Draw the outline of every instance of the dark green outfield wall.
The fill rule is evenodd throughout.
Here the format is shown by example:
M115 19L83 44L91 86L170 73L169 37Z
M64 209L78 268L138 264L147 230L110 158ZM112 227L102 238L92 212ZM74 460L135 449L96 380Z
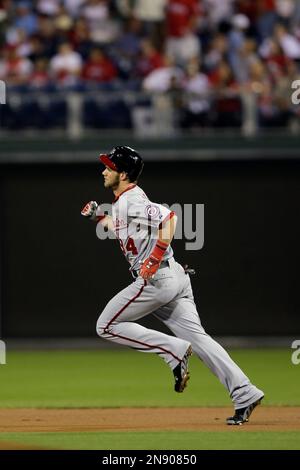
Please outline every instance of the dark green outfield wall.
M300 212L300 160L274 161L147 163L140 183L152 200L159 202L205 203L205 245L201 251L184 251L184 241L175 240L174 245L177 261L190 263L197 270L197 276L193 277L194 292L203 324L210 333L221 335L292 335L300 332L299 268ZM100 241L96 238L94 226L80 217L80 208L89 199L110 202L112 196L103 190L99 166L91 164L45 164L39 165L0 165L0 197L2 304L2 337L95 336L95 321L108 300L131 280L126 263L116 241Z
M300 158L300 140L298 134L285 134L280 131L269 133L259 134L255 137L247 137L231 132L219 132L206 130L197 133L173 136L169 138L136 138L130 133L116 133L102 132L76 140L69 139L65 136L58 137L41 132L37 135L25 137L16 133L0 138L0 163L23 162L41 163L70 162L92 163L100 152L107 151L115 145L128 145L142 152L144 158L155 161L162 160L172 160L181 161L188 158L193 161L204 160L209 161L216 160L220 161L231 159L237 160L254 159L279 159L288 157L295 159Z

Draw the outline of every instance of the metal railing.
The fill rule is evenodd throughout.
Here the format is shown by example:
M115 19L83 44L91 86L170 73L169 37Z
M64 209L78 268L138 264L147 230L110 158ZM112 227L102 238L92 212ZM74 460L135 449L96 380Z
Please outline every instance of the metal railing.
M70 139L79 139L84 136L87 130L94 129L122 129L126 128L131 130L136 137L169 137L182 133L178 117L182 111L174 101L172 94L151 94L143 92L117 90L113 91L54 91L50 93L43 91L22 91L8 90L6 98L6 104L0 105L0 131L3 136L13 130L22 131L29 128L33 131L41 129L62 129ZM259 132L258 109L258 99L255 93L242 93L235 95L240 104L241 115L238 130L243 136L254 136ZM295 134L299 132L299 118L291 116L291 120L288 125L289 131ZM210 113L219 97L214 93L204 97L197 95L197 99L208 99L210 106ZM182 101L186 102L191 99L191 95L183 94ZM105 118L110 116L110 120Z

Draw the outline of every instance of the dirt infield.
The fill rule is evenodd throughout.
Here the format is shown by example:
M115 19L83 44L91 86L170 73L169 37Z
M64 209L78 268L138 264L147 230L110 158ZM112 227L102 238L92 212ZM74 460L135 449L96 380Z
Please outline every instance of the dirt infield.
M29 445L25 445L13 442L0 441L0 450L43 450L46 449L41 447Z
M169 430L204 431L222 431L230 429L234 431L238 430L243 432L256 431L288 431L295 430L300 431L300 407L267 407L261 406L255 410L249 422L242 426L234 426L228 427L225 423L226 417L232 415L232 408L136 408L88 409L0 409L0 432L69 432L92 431L152 431Z

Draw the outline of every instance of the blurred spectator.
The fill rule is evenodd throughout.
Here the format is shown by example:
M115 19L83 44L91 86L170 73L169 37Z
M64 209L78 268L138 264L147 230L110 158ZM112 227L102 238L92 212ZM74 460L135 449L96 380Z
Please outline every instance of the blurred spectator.
M164 29L165 11L168 0L135 0L133 10L133 14L137 19L143 23L144 33L152 42L156 47L160 47L163 45L164 35Z
M228 45L228 37L221 33L216 33L211 39L208 49L204 57L203 62L207 70L210 71L217 67L222 60L224 60L228 53L229 48Z
M113 0L114 6L115 9L118 15L121 18L126 21L128 19L132 17L132 11L134 4L132 0Z
M299 27L300 23L300 0L295 0L295 8L291 23L291 26L295 28Z
M293 34L289 33L286 27L279 23L275 27L274 32L274 36L275 40L277 40L286 56L291 59L300 59L300 42Z
M240 90L240 86L236 81L229 65L226 61L222 61L214 71L209 76L214 96L214 102L213 107L214 115L213 122L216 127L237 127L241 125L241 111Z
M259 59L254 61L250 64L249 71L249 79L246 85L250 92L254 92L255 93L263 99L261 100L266 103L271 95L271 84L267 70L265 64Z
M211 86L208 77L200 71L200 64L198 59L191 59L186 67L187 75L184 81L183 89L185 93L185 97L183 109L184 113L184 118L182 123L183 127L188 128L208 125L208 116L210 108L210 96Z
M168 0L166 21L167 27L166 54L170 57L177 63L184 66L188 61L190 59L196 56L199 56L201 51L200 42L196 33L198 24L200 17L200 9L198 0Z
M245 38L243 44L236 57L235 62L235 66L234 71L235 79L240 83L247 81L249 77L249 70L253 62L257 62L258 58L257 49L257 44L254 38Z
M58 14L60 6L60 0L38 0L36 6L37 11L41 14L47 16L53 16L53 17Z
M120 78L127 80L134 77L135 64L140 50L140 45L142 38L142 25L140 21L133 17L126 20L123 31L112 45L110 48L110 53L119 70Z
M16 29L15 31L15 35L14 40L10 45L16 46L18 55L22 56L27 56L28 54L29 47L30 47L28 43L28 37L29 37L24 30L20 29Z
M3 58L0 62L0 79L5 81L8 85L12 85L16 86L26 84L28 81L30 74L32 70L32 63L27 58L19 57L16 46L7 46L3 52Z
M225 21L229 22L233 14L233 8L235 0L203 0L203 5L208 23L209 28L213 30L217 29L221 22Z
M37 38L40 40L44 47L44 55L49 58L53 57L56 52L59 43L61 39L58 35L53 20L47 17L39 17L38 30L36 34Z
M171 89L175 84L181 84L184 76L183 71L179 67L175 66L173 60L170 58L166 57L164 61L165 65L152 71L143 81L143 89L150 92L159 93L164 93Z
M69 14L71 17L76 19L80 15L80 11L82 6L85 2L87 0L63 0L64 5L66 10Z
M34 35L30 37L29 37L26 42L25 42L19 47L18 48L19 53L20 51L20 55L28 57L32 62L36 62L39 58L45 57L47 55L46 52L45 45L38 36Z
M258 17L259 12L258 11L258 2L262 0L236 0L236 12L245 15L249 20L252 25L255 25Z
M58 53L51 59L50 64L50 72L52 77L56 80L59 85L66 86L72 86L78 84L78 78L81 72L82 65L82 61L81 57L78 53L74 51L70 43L64 43L59 46Z
M38 58L35 63L33 70L30 76L30 84L31 88L35 89L39 89L41 90L46 89L50 82L50 78L48 70L48 61L44 58Z
M160 68L164 66L164 58L157 50L153 45L150 40L144 39L141 43L141 50L136 62L135 72L138 77L143 78L147 76L151 72L156 69Z
M269 39L269 40L266 50L261 49L262 55L265 61L268 71L273 83L274 83L286 72L288 63L289 61L288 57L284 54L283 50L278 42L273 39Z
M4 25L6 21L8 18L8 12L10 8L11 0L0 0L0 42L3 36L4 30ZM0 43L1 45L1 41Z
M279 18L281 22L283 22L287 27L291 24L291 20L294 14L296 5L294 0L275 0L276 11Z
M277 15L275 5L275 0L255 0L257 17L256 23L256 27L258 35L260 41L272 34L275 23L277 19Z
M235 77L237 77L238 81L242 81L243 77L240 77L241 69L240 60L241 54L246 38L246 32L250 25L250 21L245 15L241 14L235 14L232 19L232 29L229 33L228 37L229 45L229 51L228 58Z
M125 22L123 30L120 34L116 41L114 45L120 55L126 55L129 57L136 57L140 49L140 44L143 37L142 32L142 24L139 20L134 17L131 17Z
M98 83L107 82L111 81L117 77L117 71L114 65L109 58L105 56L100 48L95 48L91 51L88 59L84 65L82 71L82 79L88 82Z
M89 27L91 38L94 41L100 44L104 44L108 43L112 41L116 38L118 31L117 25L110 16L109 1L107 0L87 0L84 4L81 11L81 16L86 19Z
M71 29L73 25L73 20L63 5L59 5L58 9L57 9L54 21L55 26L58 31L59 32L63 34L66 33L71 30Z
M95 44L90 37L90 33L87 21L83 18L78 18L72 28L69 32L68 37L70 42L75 50L85 59L88 57L90 51L94 46Z
M248 92L256 95L258 115L259 119L261 125L265 126L269 126L276 120L277 110L274 104L272 96L272 85L269 77L267 71L265 64L261 60L257 60L251 64L249 72L250 72L249 78L248 82L244 85L244 89L247 89Z
M18 2L16 6L16 10L15 14L16 16L13 22L13 26L17 28L23 29L28 35L35 33L37 29L37 19L36 15L32 12L31 7L31 3L24 0L25 1Z

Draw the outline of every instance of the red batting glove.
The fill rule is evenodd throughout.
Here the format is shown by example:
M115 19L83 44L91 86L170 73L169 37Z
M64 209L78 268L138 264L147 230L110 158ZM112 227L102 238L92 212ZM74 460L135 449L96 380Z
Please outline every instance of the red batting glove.
M160 265L161 261L158 260L152 256L149 256L144 262L139 272L140 276L144 279L148 279L153 277L157 271Z
M91 201L87 203L81 211L81 215L88 218L92 220L96 220L96 211L98 207L98 205L96 201Z
M87 203L81 211L81 215L93 221L98 222L102 220L105 216L106 215L101 213L100 207L96 201L89 201L91 202Z
M153 277L159 268L160 265L165 252L168 246L169 245L159 240L150 256L144 261L139 272L140 276L144 279L146 280Z

